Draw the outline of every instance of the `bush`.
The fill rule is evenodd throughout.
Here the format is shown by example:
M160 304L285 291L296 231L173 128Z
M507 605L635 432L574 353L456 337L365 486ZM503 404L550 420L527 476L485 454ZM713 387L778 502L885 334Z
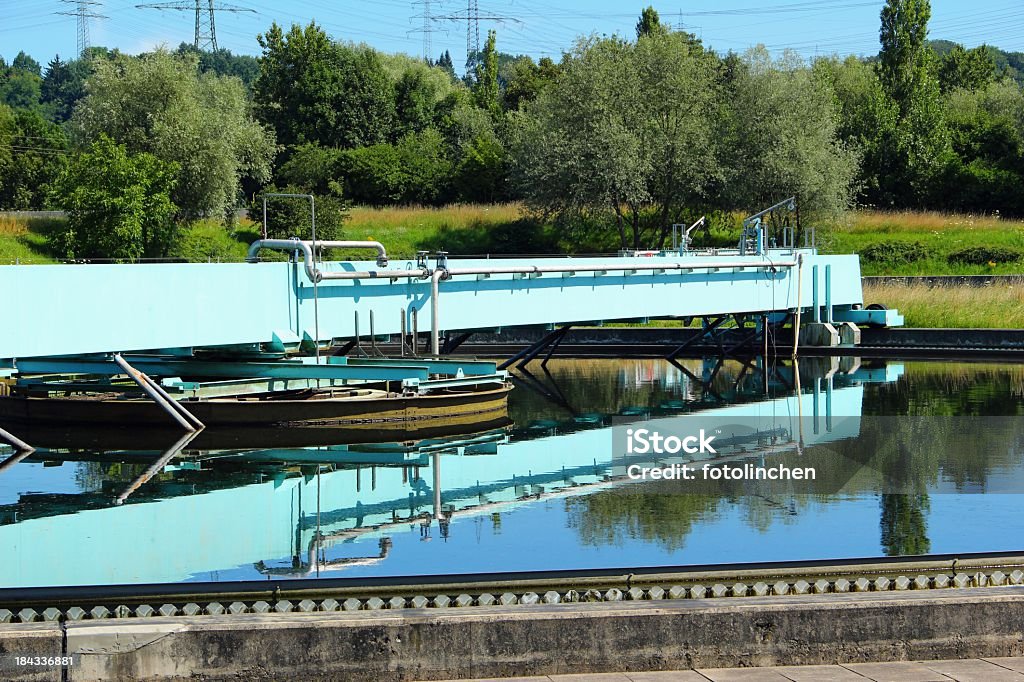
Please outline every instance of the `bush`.
M68 218L61 230L51 236L51 245L68 258L106 258L131 261L144 257L164 257L174 237L174 227L171 218L176 209L170 198L178 169L176 164L164 162L147 153L131 155L123 145L116 144L106 136L101 136L90 147L73 158L56 183L54 193Z
M1016 249L996 246L978 246L964 249L950 253L947 258L948 262L952 264L980 265L1014 263L1019 261L1024 254Z
M247 252L247 243L239 240L236 235L221 225L205 222L199 222L181 230L170 250L171 257L184 259L190 262L239 262L245 259Z
M267 204L268 237L276 239L299 237L305 240L311 239L311 228L310 205L307 198L295 198L269 197ZM348 217L347 204L340 198L332 194L322 195L315 194L316 234L318 241L335 240L341 239L343 223ZM266 193L308 194L308 190L292 185L288 185L281 189L270 187L266 188ZM257 194L250 206L250 214L258 220L262 219L262 198Z
M894 264L903 264L912 263L927 259L934 255L934 251L928 246L919 242L892 241L872 244L865 248L860 253L861 257L867 261L879 263Z

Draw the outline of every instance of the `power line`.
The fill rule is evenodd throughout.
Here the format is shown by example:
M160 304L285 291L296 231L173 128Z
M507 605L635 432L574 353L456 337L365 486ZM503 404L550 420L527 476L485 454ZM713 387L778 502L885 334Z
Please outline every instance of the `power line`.
M89 23L90 18L104 19L109 18L90 10L90 6L98 6L102 3L94 0L61 0L63 3L76 6L74 11L68 11L56 12L60 15L73 16L77 18L77 48L79 56L84 56L90 46Z
M135 8L146 8L164 10L195 11L195 22L194 45L196 49L214 52L218 49L216 33L215 16L216 11L233 13L246 12L256 13L254 9L214 2L216 0L195 0L191 3L187 0L175 0L177 1L142 4L138 4Z

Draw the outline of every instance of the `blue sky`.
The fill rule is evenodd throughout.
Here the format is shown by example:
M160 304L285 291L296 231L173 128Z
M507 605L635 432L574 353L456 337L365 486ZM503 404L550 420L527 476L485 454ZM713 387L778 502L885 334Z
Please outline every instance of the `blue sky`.
M685 2L652 2L665 23L681 24L718 51L741 50L762 42L775 52L792 47L808 58L818 54L869 54L877 52L880 0L689 0ZM240 54L259 54L255 36L275 21L284 25L316 19L334 38L367 43L385 52L423 53L423 0L317 0L294 2L265 0L232 0L231 6L253 9L254 13L217 13L218 44ZM609 0L554 0L554 4L537 0L478 0L480 15L509 17L505 20L480 20L482 39L489 27L497 30L500 51L558 57L578 36L591 33L632 35L636 17L647 2L626 3ZM136 9L136 4L152 0L98 0L90 9L109 18L90 22L91 43L135 53L163 44L173 47L193 40L194 12ZM972 46L986 42L1010 51L1024 51L1024 2L1020 0L932 0L931 37L949 39ZM0 54L9 61L22 48L43 63L54 55L72 56L76 49L76 19L56 14L74 7L60 0L0 0ZM431 37L434 55L448 48L457 66L464 62L466 50L466 21L434 19ZM430 0L430 14L436 17L466 14L466 0Z

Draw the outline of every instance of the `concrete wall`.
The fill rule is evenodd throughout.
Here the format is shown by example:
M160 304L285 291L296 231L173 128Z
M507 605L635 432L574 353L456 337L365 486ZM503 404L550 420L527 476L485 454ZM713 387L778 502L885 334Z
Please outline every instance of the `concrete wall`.
M181 617L73 622L67 625L67 652L80 654L80 660L67 671L69 680L252 680L291 679L366 682L588 672L957 658L1024 654L1024 603L1021 588L1001 588L749 598L725 602L697 599L536 606L421 609L370 612ZM0 626L0 651L14 651L25 643L26 631L48 633L46 640L31 639L33 646L60 644L59 624L31 626Z

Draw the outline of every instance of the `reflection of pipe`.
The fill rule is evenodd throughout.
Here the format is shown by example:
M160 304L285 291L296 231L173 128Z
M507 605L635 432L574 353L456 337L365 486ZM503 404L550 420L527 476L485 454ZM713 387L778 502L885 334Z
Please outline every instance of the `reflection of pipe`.
M1 462L0 463L0 475L6 470L14 466L35 452L30 446L28 449L21 449L17 451L10 457Z
M189 412L188 419L183 413L188 412L176 404L178 402L170 398L165 398L160 389L144 374L134 368L118 354L114 354L113 359L129 377L139 385L150 398L174 419L188 432L193 432L202 427L201 422L197 428L192 422L198 422Z
M440 452L431 454L432 465L434 518L440 520L442 517L441 483L440 462Z
M317 555L318 549L322 543L317 542L317 538L312 538L307 551L307 564L295 568L291 567L267 567L262 560L255 565L256 570L263 575L274 576L305 577L326 569L370 565L378 563L388 558L392 545L392 540L388 537L384 537L379 540L379 552L377 556L351 557L320 561ZM348 535L348 533L342 533L339 535Z
M185 434L177 441L157 460L144 472L131 483L114 501L114 505L122 505L129 496L161 470L175 457L198 435L198 431L193 431Z
M15 448L16 452L32 453L36 449L29 445L4 429L0 428L0 440L5 441Z

